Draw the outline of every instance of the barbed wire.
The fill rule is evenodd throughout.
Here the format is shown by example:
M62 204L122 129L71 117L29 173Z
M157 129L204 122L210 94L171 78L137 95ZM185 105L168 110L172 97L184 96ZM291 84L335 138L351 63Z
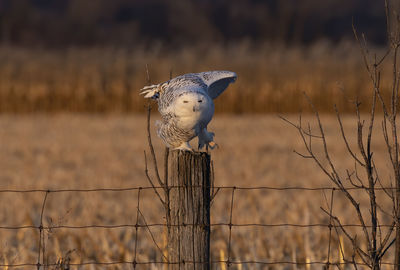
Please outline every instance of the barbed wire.
M62 229L87 229L91 228L108 229L115 229L129 227L127 228L132 228L139 227L137 228L156 227L166 227L167 225L163 223L151 223L146 225L140 224L127 224L105 225L83 225L79 226L69 225L42 226L27 225L21 226L0 226L0 229L9 230L34 229L39 229L41 228L45 230ZM200 225L206 227L228 226L237 227L296 227L300 228L319 227L330 227L334 228L347 227L361 227L361 225L355 224L345 224L339 225L319 223L309 224L282 223L276 224L252 223L244 223L240 224L236 223L212 223L209 225ZM198 224L186 223L184 225L172 224L168 225L169 227L192 226L199 226ZM383 224L378 226L383 228L388 227L388 228L392 227L392 224ZM364 225L368 228L373 227L370 225Z
M44 193L77 192L121 192L126 191L145 190L162 189L165 187L159 186L141 186L137 187L115 188L104 188L82 189L0 189L0 193ZM283 187L259 186L250 187L242 186L212 186L212 188L219 189L251 190L264 190L285 191L289 190L300 191L329 191L334 190L339 191L339 189L335 187L305 187L301 186ZM369 190L365 187L358 187L350 186L345 188L348 190ZM396 187L374 187L375 190L396 190ZM169 186L170 189L177 188L185 188L185 186ZM211 187L199 186L194 185L190 187L197 188L209 188Z
M333 187L305 187L301 186L283 187L259 186L250 187L246 186L216 186L208 187L218 190L231 190L231 195L229 213L229 223L210 223L209 225L189 224L169 224L161 223L139 224L140 202L140 195L142 190L146 190L163 189L165 187L157 186L135 186L137 187L115 188L71 189L0 189L0 193L44 193L43 201L40 209L40 218L39 225L30 225L10 226L0 225L0 230L18 230L29 229L38 230L39 235L38 246L37 263L0 264L0 267L8 268L25 267L35 267L39 270L42 268L59 266L59 262L51 263L45 263L44 231L60 229L98 229L136 228L134 247L134 259L131 261L121 261L99 262L92 261L77 263L67 263L71 266L100 265L106 266L115 265L132 265L134 269L139 265L151 265L162 264L166 265L181 264L219 264L224 263L228 266L238 264L277 265L334 265L338 266L356 263L358 265L370 266L364 262L330 262L329 254L330 252L330 242L328 249L328 257L327 261L275 261L249 260L242 261L232 259L231 249L232 227L294 227L299 228L322 227L329 228L330 232L332 228L355 227L363 227L363 225L357 224L333 224L331 219L328 223L315 223L307 224L285 223L270 224L264 223L232 223L233 215L235 191L241 190L246 191L262 190L283 191L333 191L341 191L337 188ZM229 228L227 252L227 260L211 260L206 262L196 261L189 261L171 262L167 260L157 261L137 261L138 228L167 227L197 226L210 227L225 226ZM126 192L129 191L137 191L137 216L136 223L132 224L118 224L110 225L100 224L78 225L44 225L43 220L48 196L52 193L70 192L74 193L85 192ZM348 190L364 190L367 188L361 187L349 187ZM380 224L379 227L393 228L393 224ZM391 190L396 189L393 187L381 187L376 190ZM394 266L396 263L386 262L381 262L382 265ZM185 186L170 186L169 189L178 188L188 188ZM204 188L204 186L191 186L194 188ZM370 228L372 225L364 225L364 227ZM153 244L157 244L152 236Z
M215 264L219 264L223 263L230 264L248 264L271 265L334 265L348 265L352 262L333 262L329 263L322 261L309 261L311 262L303 261L268 261L246 260L242 261L230 260L212 260L208 262L196 261L184 261L176 262L154 261L121 261L99 262L91 262L73 263L69 263L70 266L100 265L118 265L122 264L135 265L143 265L160 264L164 265L189 264L204 264L208 263ZM21 263L19 264L0 264L0 267L20 267L31 266L48 267L60 265L56 263L47 263L43 264L31 263ZM381 262L381 265L395 266L396 264L388 262ZM361 262L355 262L359 265L364 266L369 266L368 264Z

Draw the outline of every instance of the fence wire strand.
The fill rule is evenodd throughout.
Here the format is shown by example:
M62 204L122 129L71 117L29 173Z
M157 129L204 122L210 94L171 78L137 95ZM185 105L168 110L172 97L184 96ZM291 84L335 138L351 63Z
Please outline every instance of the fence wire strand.
M139 232L139 228L145 228L150 231L150 227L167 227L167 224L161 223L140 223L140 217L144 218L140 208L141 191L146 190L162 189L165 187L157 186L140 186L136 187L114 188L74 189L27 189L23 190L13 189L1 189L0 193L44 193L43 202L41 206L39 225L28 225L12 226L0 225L0 230L23 230L28 229L39 230L37 262L33 263L0 264L0 267L6 268L29 267L35 267L39 270L43 268L60 266L58 262L50 263L45 263L45 250L44 231L59 229L104 229L133 228L135 231L135 238L133 244L133 261L112 261L106 262L90 261L78 263L69 263L70 266L76 266L95 265L99 266L130 265L135 269L139 265L159 265L182 264L182 261L169 261L165 258L161 261L137 261L137 255ZM259 186L254 187L236 186L213 186L212 188L216 190L231 190L231 194L229 218L229 223L210 223L210 228L220 226L228 227L229 231L228 237L227 258L218 260L212 260L208 262L190 261L183 261L187 264L216 264L225 263L228 269L232 265L244 264L269 265L325 265L328 270L330 265L340 266L349 264L349 262L330 262L330 250L331 232L332 228L349 227L362 227L362 225L356 224L345 224L335 225L330 218L329 223L315 223L307 224L285 223L274 224L258 223L233 223L234 198L236 190L251 191L259 190L282 191L331 191L331 200L329 206L329 211L332 211L333 205L333 198L334 192L338 190L333 187L281 187ZM294 227L298 228L325 227L329 229L329 237L328 256L326 261L274 261L252 260L233 260L231 255L232 227ZM48 196L52 193L119 192L127 192L129 191L137 191L136 222L133 224L122 224L108 225L102 224L80 225L59 225L47 226L43 225L43 220ZM350 187L346 190L366 190L362 187ZM375 190L384 190L395 189L395 187L382 187ZM382 265L394 266L396 264L388 262L381 262ZM392 227L392 224L380 224L379 227ZM169 224L168 226L177 226L179 230L182 224ZM155 239L152 237L153 241L157 246L163 257L164 255L159 246L155 243ZM361 262L357 262L357 265L368 266L368 264ZM169 189L176 188L184 188L181 186L170 186ZM199 224L183 224L186 226L196 226ZM194 187L205 188L202 186L192 186ZM372 225L366 225L368 229Z

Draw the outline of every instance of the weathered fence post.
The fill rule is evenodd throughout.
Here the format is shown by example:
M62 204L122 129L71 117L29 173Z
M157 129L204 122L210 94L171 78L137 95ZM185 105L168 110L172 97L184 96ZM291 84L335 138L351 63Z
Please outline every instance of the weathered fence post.
M210 156L206 153L193 152L174 150L169 154L169 212L167 215L168 237L168 253L169 269L210 269L210 182Z

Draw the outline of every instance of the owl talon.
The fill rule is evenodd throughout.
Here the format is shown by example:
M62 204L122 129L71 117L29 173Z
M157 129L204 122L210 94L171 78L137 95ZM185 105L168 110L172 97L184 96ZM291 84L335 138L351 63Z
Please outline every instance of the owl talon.
M212 141L213 142L208 143L208 145L212 150L216 148L219 148L219 145Z

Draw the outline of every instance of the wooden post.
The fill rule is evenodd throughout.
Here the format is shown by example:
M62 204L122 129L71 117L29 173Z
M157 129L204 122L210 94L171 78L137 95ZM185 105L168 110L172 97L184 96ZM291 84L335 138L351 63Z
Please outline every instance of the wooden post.
M400 180L397 176L396 183L396 197L395 202L397 205L397 209L394 211L396 211L395 218L396 230L395 228L396 236L395 251L394 270L400 270L400 205L399 207L400 201Z
M169 188L169 213L167 213L168 239L168 258L170 270L181 269L187 269L210 270L210 177L210 155L203 153L174 150L169 155Z

